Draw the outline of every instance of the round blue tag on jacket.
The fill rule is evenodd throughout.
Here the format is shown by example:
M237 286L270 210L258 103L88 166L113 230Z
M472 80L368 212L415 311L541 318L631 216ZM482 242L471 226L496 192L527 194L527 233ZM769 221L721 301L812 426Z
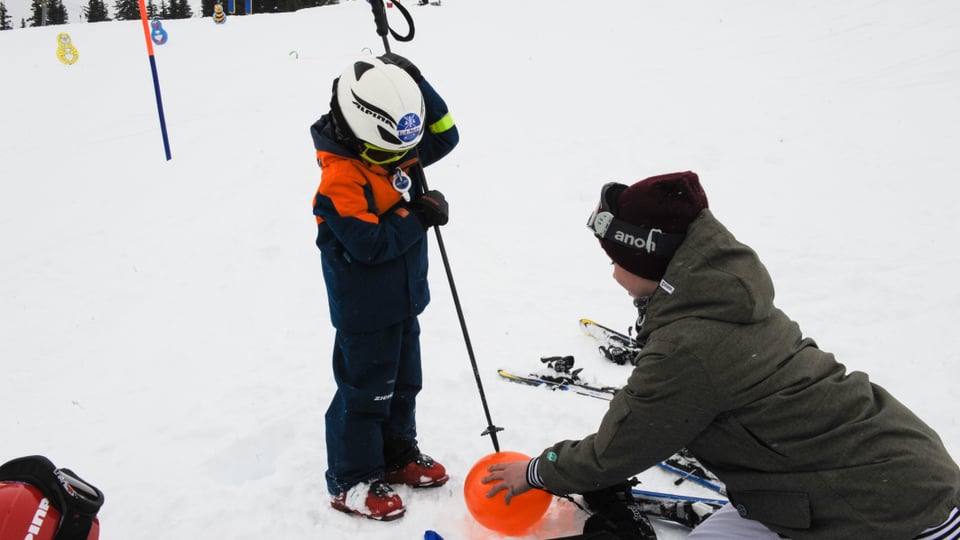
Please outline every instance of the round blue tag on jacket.
M409 191L412 186L412 180L403 170L398 167L393 173L392 178L392 184L395 190L401 193L402 197L408 201L410 200Z

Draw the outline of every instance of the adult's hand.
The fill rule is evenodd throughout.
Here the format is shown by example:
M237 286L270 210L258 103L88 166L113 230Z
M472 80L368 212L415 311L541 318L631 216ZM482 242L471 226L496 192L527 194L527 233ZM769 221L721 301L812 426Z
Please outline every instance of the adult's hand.
M513 497L529 491L533 487L525 480L529 461L515 461L513 462L505 462L491 465L487 468L490 474L481 479L481 483L488 484L493 483L493 485L486 495L487 498L492 498L502 491L505 491L505 504L509 505L510 501Z

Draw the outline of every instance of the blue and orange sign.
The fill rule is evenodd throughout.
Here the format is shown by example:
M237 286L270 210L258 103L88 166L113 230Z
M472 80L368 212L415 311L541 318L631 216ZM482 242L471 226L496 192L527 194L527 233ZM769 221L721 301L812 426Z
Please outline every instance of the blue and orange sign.
M155 18L150 22L151 30L151 38L154 43L158 45L162 45L166 43L168 39L168 35L165 29L163 29L162 25L160 20Z

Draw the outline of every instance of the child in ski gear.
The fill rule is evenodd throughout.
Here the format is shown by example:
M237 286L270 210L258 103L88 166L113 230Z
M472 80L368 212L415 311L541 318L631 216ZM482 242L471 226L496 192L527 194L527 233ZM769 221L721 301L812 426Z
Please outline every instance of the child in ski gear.
M506 500L537 486L559 494L588 492L612 485L655 465L684 446L726 485L730 502L691 533L690 539L789 537L794 540L837 538L905 540L915 538L957 538L960 471L935 431L863 373L851 372L802 334L798 325L773 305L774 289L769 274L753 250L738 241L712 214L696 173L682 172L649 178L630 186L610 183L602 188L601 202L587 223L614 264L613 278L635 299L640 312L637 339L642 346L626 386L614 396L597 432L580 440L559 441L528 462L501 463L490 467L491 497L504 490Z
M404 504L389 484L429 487L441 485L449 479L443 466L418 450L414 405L422 384L419 315L429 302L427 228L448 223L448 204L440 191L424 191L422 168L439 160L454 148L460 138L444 101L409 60L393 53L376 58L366 57L351 64L333 83L330 111L310 127L322 175L313 205L331 320L336 332L333 354L333 372L338 387L325 414L328 469L325 476L334 509L387 521L403 516Z

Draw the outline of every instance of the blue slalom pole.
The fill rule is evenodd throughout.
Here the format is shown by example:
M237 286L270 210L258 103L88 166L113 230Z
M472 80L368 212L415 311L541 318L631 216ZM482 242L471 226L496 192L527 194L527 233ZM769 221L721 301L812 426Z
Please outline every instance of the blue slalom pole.
M163 142L166 160L171 160L171 154L167 132L158 75L151 36L148 23L147 12L144 0L139 0L139 6L152 76Z

